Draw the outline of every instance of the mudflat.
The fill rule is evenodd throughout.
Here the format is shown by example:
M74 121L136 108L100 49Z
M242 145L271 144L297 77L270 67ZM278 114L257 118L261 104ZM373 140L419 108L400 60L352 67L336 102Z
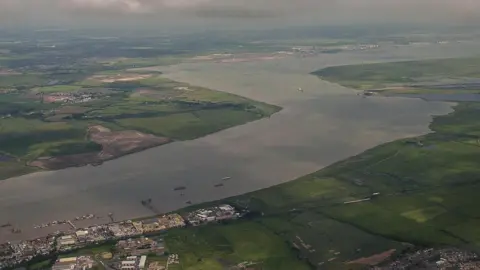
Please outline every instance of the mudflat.
M162 145L171 141L170 139L140 132L135 130L113 131L102 126L92 126L88 128L87 137L92 141L102 146L102 151L89 153L68 155L53 157L41 158L29 163L29 165L49 170L55 170L64 169L70 167L92 165L97 166L106 161L156 146Z

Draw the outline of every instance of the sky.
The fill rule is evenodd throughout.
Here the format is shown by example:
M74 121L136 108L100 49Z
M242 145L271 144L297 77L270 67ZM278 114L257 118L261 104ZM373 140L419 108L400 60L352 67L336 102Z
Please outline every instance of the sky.
M345 24L394 22L419 23L431 22L460 23L470 23L480 21L480 0L475 0L0 0L0 26L12 26L26 24L48 24L54 26L91 24L100 26L106 24L120 24L130 22L150 24L173 25L195 25L207 22L210 23L243 25L257 25L265 23L288 24L299 22L316 23Z

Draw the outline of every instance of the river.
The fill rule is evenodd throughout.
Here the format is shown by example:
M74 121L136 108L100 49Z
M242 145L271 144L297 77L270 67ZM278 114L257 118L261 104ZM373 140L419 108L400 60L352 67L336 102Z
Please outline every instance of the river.
M452 112L452 103L432 102L409 98L359 97L353 90L321 80L308 74L318 68L345 64L464 55L476 52L479 43L463 43L410 47L386 46L376 50L323 55L310 58L291 57L277 60L239 63L188 63L162 68L169 78L236 94L282 106L283 110L271 117L232 128L195 140L173 143L114 160L97 167L72 168L59 171L38 173L0 181L0 225L9 222L22 230L22 234L12 234L6 229L0 229L0 241L32 238L61 228L33 229L33 225L56 220L71 219L77 216L92 213L104 217L76 224L81 226L108 221L105 216L112 211L116 220L153 215L139 203L142 199L151 198L154 206L161 211L170 211L186 206L185 201L196 203L218 199L260 189L291 180L322 168L332 163L359 153L376 145L397 139L426 133L432 116ZM213 187L225 176L233 177L222 187ZM173 190L176 186L186 186L185 195ZM296 91L300 86L305 92Z

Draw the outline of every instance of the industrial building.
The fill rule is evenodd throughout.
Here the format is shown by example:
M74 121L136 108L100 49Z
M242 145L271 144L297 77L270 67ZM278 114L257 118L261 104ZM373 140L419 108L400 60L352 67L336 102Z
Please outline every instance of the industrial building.
M240 215L235 209L235 208L229 205L225 204L223 205L207 208L199 209L195 211L189 213L186 217L187 221L194 226L197 226L203 224L212 222L238 218Z
M79 242L86 242L88 238L88 231L86 230L79 230L74 234L76 234L76 238L77 238Z
M76 265L76 257L71 257L73 258L68 258L60 259L52 266L52 270L74 270Z
M93 267L94 263L93 259L91 257L87 256L80 256L78 257L74 257L62 258L58 259L52 267L52 270L80 270L89 269Z
M57 239L57 249L61 251L70 250L76 247L77 241L76 236L74 235L64 235L66 236L62 236Z
M165 250L163 243L163 238L161 243L152 239L144 237L139 237L141 238L123 240L119 241L116 245L116 250L119 254L128 255L138 256L146 254L154 253L158 255L162 255Z
M146 260L147 257L145 256L141 256L139 264L138 263L139 269L143 269L145 268Z
M122 270L140 270L145 269L146 262L147 256L140 256L142 257L134 256L128 256L126 259L126 260L120 262L119 267Z

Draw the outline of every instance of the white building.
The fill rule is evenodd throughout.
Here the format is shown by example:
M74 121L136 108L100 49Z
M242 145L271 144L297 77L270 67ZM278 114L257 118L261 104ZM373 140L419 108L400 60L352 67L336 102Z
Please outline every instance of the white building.
M65 235L67 236L63 236L58 239L57 242L60 246L64 246L73 245L76 243L76 239L71 235Z
M139 268L142 269L146 268L145 267L147 257L145 256L141 256L139 264Z

